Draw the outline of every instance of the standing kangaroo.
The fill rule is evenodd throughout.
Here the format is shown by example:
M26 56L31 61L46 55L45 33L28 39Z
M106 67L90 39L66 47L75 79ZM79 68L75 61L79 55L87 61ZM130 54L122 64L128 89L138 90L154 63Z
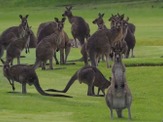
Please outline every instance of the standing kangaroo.
M66 11L64 12L62 16L67 16L69 21L71 24L72 25L71 30L72 35L76 43L76 48L77 46L77 40L75 39L78 39L81 45L83 45L85 41L84 42L85 38L87 39L90 35L90 31L88 23L86 23L84 19L82 17L74 16L71 11L72 7L71 5L70 7L66 7Z
M24 18L22 15L19 15L19 16L21 20L21 22L19 26L13 26L7 29L2 33L0 37L1 49L1 55L0 59L3 55L4 49L6 49L11 42L16 40L18 38L22 37L23 33L24 35L25 30L28 26L28 22L27 21L28 16L27 14Z
M63 30L60 39L61 37L61 41L60 45L58 45L57 51L60 51L60 64L66 64L68 55L69 55L71 47L69 38L66 32ZM54 21L48 21L50 22L45 22L40 24L37 32L38 41L37 44L39 44L42 39L50 35L56 31L57 27L57 23ZM56 56L56 53L54 53L54 58L56 62L56 64L59 64L59 62Z
M116 20L116 25L111 28L112 29L102 29L97 31L88 39L87 43L85 43L83 47L84 49L85 47L86 51L85 53L83 48L81 51L84 59L85 64L88 64L88 56L90 57L91 65L93 66L97 66L98 64L99 58L101 55L105 55L106 57L107 66L108 68L110 67L109 62L111 52L111 48L114 43L123 39L126 34L126 30L127 28L125 24L128 21L126 20L121 19L117 21Z
M113 58L114 62L112 68L112 77L111 84L108 89L107 93L105 97L106 103L110 110L111 114L111 118L113 118L113 109L115 109L117 113L117 115L120 119L122 116L122 110L126 108L128 109L128 115L129 119L131 119L131 115L130 108L132 101L132 96L129 88L128 87L125 74L125 67L123 63L122 62L122 49L120 45L118 43L115 48L114 46L113 49Z
M136 43L135 34L134 36L135 30L136 28L134 24L130 23L128 23L128 29L126 35L124 39L126 42L128 48L126 52L125 57L128 58L130 53L130 49L132 52L131 53L131 57L134 57L133 51ZM117 20L124 18L124 14L120 15L118 14L116 15L112 15L109 19L109 20L111 23L111 27L114 26ZM129 21L129 18L128 19Z
M97 24L98 28L98 30L105 29L107 28L105 24L103 19L104 13L103 14L99 13L98 16L99 17L92 21L94 22L91 23L96 24Z
M61 42L58 46L57 51L60 51L60 64L66 64L67 63L67 59L70 52L71 47L71 43L69 38L66 32L64 31L62 31L61 34ZM56 55L56 51L54 55L54 57L57 65L58 63L59 65L59 62Z
M50 60L50 69L53 69L53 58L54 54L56 51L61 42L61 35L63 27L65 21L65 17L64 19L63 17L61 21L58 20L58 18L55 18L56 24L57 22L57 27L55 31L55 32L48 36L42 39L38 45L37 44L36 51L36 59L34 67L36 69L43 61L42 69L45 69L45 65L47 60Z
M45 92L43 91L45 90L42 90L41 86L40 86L38 77L33 67L28 65L21 65L23 64L14 65L10 67L10 65L6 62L4 62L1 58L1 60L3 64L3 72L4 76L8 79L9 82L12 87L12 90L15 91L14 81L16 81L20 83L21 85L22 83L22 93L25 94L27 93L26 86L26 84L33 85L34 85L36 89L41 95L48 96L65 97L72 97L70 96L63 95L57 94L49 94Z
M19 15L21 22L19 26L13 26L7 29L1 34L0 38L0 42L3 48L3 50L6 49L11 42L16 40L17 38L21 38L24 34L26 29L30 26L28 26L28 20L27 22L28 16L29 15L24 16L24 17L21 15ZM30 40L33 42L29 44L32 44L32 46L35 46L35 43L36 39L33 32L32 31L31 29L32 36L31 34ZM4 55L2 53L2 56L0 58Z
M64 89L65 90L61 90L49 89L45 91L60 92L66 93L71 86L75 81L75 80L79 80L80 83L84 83L88 85L87 95L91 96L95 95L94 92L94 86L98 87L98 94L96 95L99 95L100 90L102 91L103 95L105 95L105 91L104 90L110 85L110 81L107 80L99 70L95 67L89 66L85 66L87 67L84 67L75 72L75 73L71 78Z
M11 61L11 65L13 63L13 59L16 58L17 58L17 64L20 64L20 55L23 49L26 48L26 53L27 53L30 41L31 32L30 28L27 28L23 36L24 37L21 37L10 43L8 47L7 46L6 57L6 62L10 63Z

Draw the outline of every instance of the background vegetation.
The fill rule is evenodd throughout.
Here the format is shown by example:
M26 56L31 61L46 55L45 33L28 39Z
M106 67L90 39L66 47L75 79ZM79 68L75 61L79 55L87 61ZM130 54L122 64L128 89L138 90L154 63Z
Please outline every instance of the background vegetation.
M163 18L162 14L163 8L163 0L115 0L91 0L82 0L78 1L74 0L50 0L46 1L42 0L0 0L0 34L9 27L20 23L18 15L20 14L24 15L29 13L29 23L36 34L38 26L41 22L50 21L55 17L61 18L61 15L64 11L66 5L74 5L73 11L74 15L82 16L90 24L91 33L95 32L98 28L92 24L92 20L97 17L98 12L105 13L104 19L108 28L109 26L108 18L113 14L123 13L131 19L129 21L136 25L136 31L135 35L137 40L135 50L135 58L123 59L123 60L127 67L126 75L130 89L131 89L133 97L133 101L131 109L133 121L138 122L154 122L158 121L159 122L163 121L163 99L162 78L163 66L162 68L163 60L163 41ZM86 96L87 86L83 84L79 84L77 80L67 94L73 96L72 99L52 97L46 97L39 95L33 86L28 86L28 94L23 96L20 92L21 88L20 84L16 83L16 91L19 93L8 93L11 89L11 87L2 73L2 67L0 67L0 121L3 122L47 122L53 121L58 122L104 122L110 121L110 112L106 105L103 97L90 97ZM77 70L83 66L83 62L76 62L76 65L61 65L57 66L54 64L56 68L60 67L64 68L63 70L43 71L40 69L36 70L40 80L40 83L43 89L52 88L63 89L67 82L76 70ZM33 64L35 60L35 49L31 49L30 54L27 55L23 52L26 57L21 60L22 63ZM111 76L110 69L106 69L106 62L101 62L98 67L100 70L107 78ZM68 60L72 60L80 58L80 49L75 49L73 48L68 59ZM124 118L119 119L114 112L114 122L127 121L127 110L124 110ZM70 31L71 26L68 21L66 21L64 30L68 33L69 37L72 38ZM2 58L5 59L5 54ZM133 66L135 67L128 67Z

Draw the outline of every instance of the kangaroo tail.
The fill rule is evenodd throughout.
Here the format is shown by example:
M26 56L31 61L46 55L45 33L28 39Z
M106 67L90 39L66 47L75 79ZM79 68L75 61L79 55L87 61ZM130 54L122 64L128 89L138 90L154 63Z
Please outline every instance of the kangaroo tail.
M71 78L64 89L64 90L48 89L44 91L58 92L66 93L71 86L75 81L76 79L77 81L78 70Z

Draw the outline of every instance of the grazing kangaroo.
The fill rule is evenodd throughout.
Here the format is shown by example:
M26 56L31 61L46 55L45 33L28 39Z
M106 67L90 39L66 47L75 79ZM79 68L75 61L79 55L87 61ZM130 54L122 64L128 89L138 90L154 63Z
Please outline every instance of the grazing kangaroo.
M128 48L126 52L125 57L128 58L130 53L130 49L132 52L131 53L131 57L134 57L133 51L136 43L135 34L134 36L135 31L135 27L136 28L134 24L130 23L128 23L128 29L126 35L124 39L126 42ZM120 15L118 14L116 15L112 15L109 19L110 22L111 20L111 27L115 25L116 21L118 21L120 19L124 18L124 14ZM129 21L129 18L128 19Z
M30 28L27 28L23 36L24 37L21 37L10 43L8 47L7 46L6 57L6 62L13 64L13 59L16 58L17 58L17 64L20 64L20 55L23 49L26 48L26 54L28 51L28 49L30 41L31 32Z
M111 114L111 118L113 118L113 109L115 109L117 113L117 115L120 119L122 116L122 110L126 108L128 109L128 115L129 119L131 119L131 115L130 108L132 101L132 96L129 88L128 87L125 74L125 67L123 63L122 62L122 47L120 45L122 44L117 44L116 47L113 47L113 58L114 62L112 68L112 75L111 84L108 89L107 93L105 97L106 103L110 110Z
M85 38L87 39L90 35L90 29L88 23L86 23L84 19L82 17L74 16L71 11L72 7L71 5L70 7L66 7L66 11L64 12L62 16L67 16L69 21L71 24L72 25L71 30L72 35L76 43L76 48L77 46L77 40L75 39L78 39L81 45L83 45L85 41L84 42Z
M96 31L88 40L87 43L84 44L87 52L86 52L82 54L84 59L84 60L88 59L87 56L91 57L90 58L91 64L93 66L97 66L99 59L99 58L101 55L105 55L106 57L107 66L108 68L110 67L109 62L111 52L111 48L114 43L118 41L121 41L124 37L126 35L126 31L127 27L125 26L125 22L127 22L127 20L122 20L124 19L117 21L116 20L116 25L114 26L110 29L104 29ZM84 61L84 62L88 62L89 61ZM83 52L83 48L82 51L80 52ZM83 55L86 54L88 55ZM87 64L89 63L85 63Z
M98 28L98 30L102 29L106 29L107 28L103 20L104 12L103 14L99 13L98 16L99 17L92 21L94 22L91 23L96 24L97 24Z
M103 75L96 67L91 66L88 66L84 67L75 72L75 73L71 78L64 89L65 90L61 90L49 89L45 91L60 92L66 93L71 86L75 81L75 80L79 80L80 83L84 83L88 85L87 95L91 96L95 95L94 92L94 86L98 87L98 94L97 94L98 96L101 89L102 92L104 96L105 94L105 89L110 85L110 81L107 80Z
M20 64L11 66L10 68L10 65L6 62L4 62L1 58L1 60L3 64L3 71L4 75L8 80L11 86L12 86L12 90L15 91L14 81L16 81L20 83L21 85L22 83L22 93L25 94L27 93L26 86L26 84L33 85L34 85L37 91L42 95L46 96L67 97L72 97L70 96L63 95L57 94L49 94L45 92L43 91L45 90L42 90L41 86L40 86L38 77L35 71L32 66Z
M37 44L36 51L36 59L34 67L36 69L43 61L42 69L45 69L45 64L47 60L50 60L50 69L53 69L53 58L54 54L56 51L61 42L61 35L65 19L66 18L62 18L61 22L60 20L59 22L58 18L55 18L55 20L57 24L57 30L56 28L55 32L48 36L42 39L38 45Z

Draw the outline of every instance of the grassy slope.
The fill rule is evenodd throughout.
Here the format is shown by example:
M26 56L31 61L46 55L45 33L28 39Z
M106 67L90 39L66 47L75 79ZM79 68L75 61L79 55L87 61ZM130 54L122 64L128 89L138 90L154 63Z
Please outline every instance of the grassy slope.
M6 93L11 90L11 88L7 81L3 76L1 66L0 69L0 87L1 85L0 94L0 115L1 113L0 122L30 122L28 121L36 122L48 122L52 121L61 122L91 122L89 121L98 122L107 122L110 118L110 114L103 98L89 97L86 96L86 85L80 84L77 81L68 92L67 94L73 96L73 99L58 98L44 97L38 94L33 86L28 86L28 95L16 94L12 94ZM74 8L74 14L83 16L90 24L91 32L92 33L98 28L90 22L96 17L98 12L105 12L105 20L108 27L110 25L106 20L110 17L111 13L118 13L116 12L124 13L130 17L130 22L136 23L136 33L137 45L135 51L136 58L132 59L126 59L123 61L127 64L148 63L161 64L163 60L161 57L163 50L162 46L163 44L162 29L160 25L163 25L162 16L162 10L163 2L143 2L141 1L137 2L113 3L113 0L109 3L104 0L104 3L90 2L87 4L80 4L76 2L73 2ZM127 69L126 76L133 95L133 102L131 110L132 112L133 121L137 122L152 121L161 121L163 118L162 114L163 112L162 104L163 99L162 78L161 79L163 67L128 67ZM1 24L0 29L1 33L5 29L10 26L19 24L18 15L21 14L29 14L29 22L35 32L40 22L53 20L54 16L61 17L61 14L64 10L63 5L68 4L71 0L67 2L64 1L61 3L51 0L47 2L40 0L39 4L36 7L37 1L25 2L28 0L14 0L6 6L8 1L4 1L0 8ZM54 88L62 89L75 71L83 66L83 62L78 62L75 66L54 66L57 67L64 67L67 69L63 70L43 71L39 69L37 71L43 89ZM33 48L28 56L23 52L26 58L21 60L22 63L27 63L32 64L34 61L35 51ZM103 62L99 64L99 68L106 77L110 77L110 68L109 70L105 68L106 64ZM72 49L69 60L80 58L79 49ZM67 20L64 28L71 38L70 25ZM114 121L126 121L127 117L127 112L125 109L124 114L125 118L119 119L115 116ZM20 84L16 83L16 91L21 91L21 87ZM154 8L150 7L154 4Z

